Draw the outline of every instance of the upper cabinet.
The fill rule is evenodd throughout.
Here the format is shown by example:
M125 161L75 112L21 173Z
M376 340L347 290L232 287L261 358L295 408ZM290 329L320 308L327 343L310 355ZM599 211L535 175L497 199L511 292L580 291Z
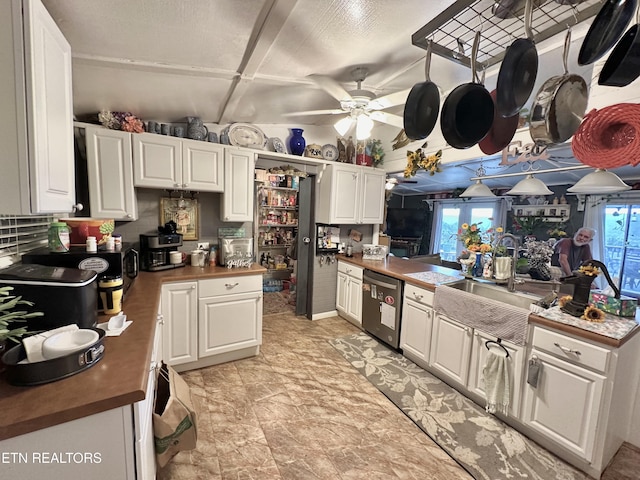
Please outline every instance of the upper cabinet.
M71 71L71 50L69 44L39 0L0 2L0 95L2 107L0 111L0 144L2 148L3 173L0 177L0 188L3 192L2 213L28 214L35 213L72 212L75 204L75 183Z
M134 183L138 187L161 188L218 192L222 192L224 184L223 169L224 145L147 133L133 135Z
M386 173L382 170L346 164L337 164L335 165L328 165L322 173L319 183L318 198L316 205L316 221L320 223L335 224L379 224L383 222L385 197L384 188L386 177Z
M256 160L256 153L245 149L226 147L224 154L224 184L225 188L222 196L221 207L221 219L226 222L239 222L254 221L254 216L253 210L254 194L253 188L254 180L254 172Z
M116 220L137 220L138 216L137 203L133 181L132 144L132 134L127 132L87 126L85 130L90 208L92 218L112 218Z

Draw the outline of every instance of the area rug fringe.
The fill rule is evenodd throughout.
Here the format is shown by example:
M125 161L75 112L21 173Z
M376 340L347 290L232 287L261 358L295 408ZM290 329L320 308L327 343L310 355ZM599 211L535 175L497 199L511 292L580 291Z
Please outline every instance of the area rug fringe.
M583 480L591 478L518 432L446 384L401 355L389 349L364 332L328 341L355 368L387 397L436 443L477 480L521 479L540 480Z

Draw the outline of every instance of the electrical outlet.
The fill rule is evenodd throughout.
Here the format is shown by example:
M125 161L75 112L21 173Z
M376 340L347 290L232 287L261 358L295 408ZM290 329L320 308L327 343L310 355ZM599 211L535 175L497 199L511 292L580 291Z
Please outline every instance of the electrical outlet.
M208 251L210 247L210 246L209 242L198 242L198 246L197 247L198 249Z

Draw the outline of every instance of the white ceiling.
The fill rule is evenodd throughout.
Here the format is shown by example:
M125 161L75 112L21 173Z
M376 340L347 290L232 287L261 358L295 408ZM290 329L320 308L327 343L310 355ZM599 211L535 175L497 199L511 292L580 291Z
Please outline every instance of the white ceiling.
M455 2L448 0L228 0L41 0L72 46L73 63L74 113L78 116L95 113L103 109L132 112L142 119L179 123L186 116L199 116L207 123L224 125L234 122L287 125L332 125L337 119L332 115L286 116L292 112L337 108L339 103L307 77L312 74L326 75L341 83L349 91L356 87L350 75L354 67L367 67L370 72L362 86L380 96L408 89L424 79L424 50L411 44L411 35ZM435 55L431 65L431 78L444 94L458 85L470 81L470 69ZM443 186L466 186L478 165L473 163L465 167L447 166L435 186L433 177L420 175L420 191L438 191ZM554 54L549 62L541 60L540 82L563 71L557 47L563 40L556 41L538 46L538 52ZM487 88L494 88L496 68L487 72ZM484 165L489 175L498 161L485 159ZM399 185L398 194L405 187L408 194L416 191L416 184ZM387 111L402 115L401 105Z

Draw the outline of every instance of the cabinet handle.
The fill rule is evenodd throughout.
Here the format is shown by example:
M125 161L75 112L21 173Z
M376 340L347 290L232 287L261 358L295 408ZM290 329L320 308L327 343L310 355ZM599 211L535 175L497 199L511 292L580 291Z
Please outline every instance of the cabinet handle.
M189 185L185 183L181 185L183 186L181 187L185 188Z
M81 203L75 203L77 204L72 205L72 210L74 213L77 212L81 211L84 209L84 205Z
M566 353L571 353L577 355L581 355L581 352L577 350L576 350L563 346L556 342L554 342L554 345Z
M126 217L128 218L132 218L132 214L127 214Z
M179 187L182 185L178 183L174 183L174 187L180 188Z
M191 288L191 289L195 289L196 287L196 285L192 285Z
M419 301L420 300L423 298L423 295L420 295L414 292L414 298Z
M470 331L469 327L466 327L466 326L462 329L466 332L469 332Z
M225 286L228 288L233 288L239 285L239 283L237 282L232 284L228 283L225 283Z

